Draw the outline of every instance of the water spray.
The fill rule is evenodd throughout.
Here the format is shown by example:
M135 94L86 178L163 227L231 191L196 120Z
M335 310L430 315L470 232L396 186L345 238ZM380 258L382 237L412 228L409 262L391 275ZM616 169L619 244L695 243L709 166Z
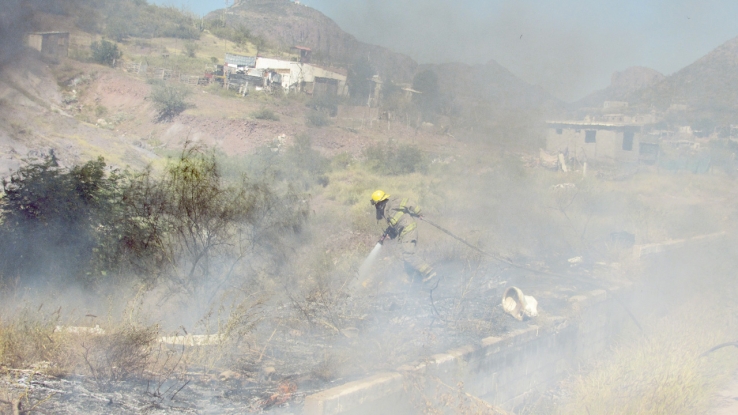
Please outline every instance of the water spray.
M359 269L358 275L360 280L363 282L368 275L368 273L379 254L383 245L383 243L388 236L388 231L385 231L370 253L362 264Z

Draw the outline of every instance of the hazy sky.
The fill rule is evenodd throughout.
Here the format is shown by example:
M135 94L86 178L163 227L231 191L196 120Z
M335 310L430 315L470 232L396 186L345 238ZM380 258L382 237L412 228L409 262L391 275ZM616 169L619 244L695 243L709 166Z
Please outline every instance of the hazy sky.
M451 61L483 63L493 59L529 83L540 85L553 94L565 100L574 100L608 85L612 72L634 66L647 66L668 75L689 64L726 41L738 36L738 0L410 0L301 0L306 4L319 10L334 20L345 30L365 42L382 45L411 56L420 63L437 63ZM225 6L225 0L155 0L158 4L182 5L197 13L204 13Z

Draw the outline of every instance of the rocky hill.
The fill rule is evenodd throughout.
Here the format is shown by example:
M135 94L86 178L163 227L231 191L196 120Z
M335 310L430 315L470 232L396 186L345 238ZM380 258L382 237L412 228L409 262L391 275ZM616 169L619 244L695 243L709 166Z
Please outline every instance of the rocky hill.
M579 107L594 107L601 108L605 101L623 101L628 99L629 95L644 88L654 85L664 80L666 76L655 70L644 67L632 67L620 72L620 71L613 73L610 85L605 89L594 92L574 104Z
M471 65L460 63L448 63L433 65L424 65L419 69L432 69L438 76L441 91L454 96L456 102L463 106L469 104L480 101L486 101L496 108L521 109L534 109L544 107L556 107L562 103L543 89L529 84L517 77L508 70L493 60L483 64Z
M391 78L398 82L410 82L417 66L416 62L409 57L379 46L363 43L341 29L334 21L315 9L287 0L242 0L225 10L217 10L207 15L205 19L221 19L225 13L227 24L233 26L244 25L253 35L264 38L271 47L289 48L298 45L313 48L313 61L340 66L347 66L360 56L368 57L374 68L383 78Z
M315 9L287 0L241 0L228 9L213 11L205 19L221 19L225 16L228 25L234 27L241 25L248 29L252 35L262 37L273 47L287 48L297 45L310 47L313 51L313 60L338 66L348 66L359 57L367 57L379 75L384 79L391 79L395 82L412 82L414 74L431 68L437 75L441 92L447 97L451 97L456 108L468 114L478 113L474 120L488 119L491 113L508 110L537 109L557 109L563 104L541 88L528 84L494 61L485 64L471 65L460 63L428 64L419 66L412 58L380 46L363 43L344 31L333 21Z
M627 98L643 107L654 107L661 110L666 110L673 104L686 104L690 111L697 116L710 118L722 122L731 122L738 121L738 37L728 41L693 63L656 84L633 93Z

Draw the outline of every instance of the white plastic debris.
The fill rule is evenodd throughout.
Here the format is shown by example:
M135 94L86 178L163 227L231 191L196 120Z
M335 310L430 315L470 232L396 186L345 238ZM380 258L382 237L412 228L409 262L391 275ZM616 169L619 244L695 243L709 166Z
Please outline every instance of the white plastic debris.
M573 183L559 183L561 184L552 185L550 188L554 190L567 190L576 189L576 185Z
M583 258L580 256L576 256L578 257L575 257L568 259L568 262L573 265L582 263L583 262Z
M530 318L538 316L537 308L538 302L533 296L524 296L525 302L525 306L523 312L523 314Z
M512 316L521 322L524 318L530 318L538 316L537 308L538 302L534 297L524 295L520 289L516 287L510 287L505 292L502 299L502 306L504 311Z

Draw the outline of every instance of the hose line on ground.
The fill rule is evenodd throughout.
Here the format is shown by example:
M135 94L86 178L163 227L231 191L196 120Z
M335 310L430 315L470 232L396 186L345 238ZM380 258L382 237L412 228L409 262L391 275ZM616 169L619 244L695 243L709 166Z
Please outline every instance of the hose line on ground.
M418 216L419 219L432 226L470 248L481 254L519 269L529 271L537 274L566 279L590 285L603 290L615 300L619 304L620 304L641 332L643 332L642 326L627 306L613 293L606 287L588 280L569 275L561 274L534 268L514 263L513 261L500 255L491 254L470 243L441 226L429 220L423 216ZM431 296L432 299L432 291Z

